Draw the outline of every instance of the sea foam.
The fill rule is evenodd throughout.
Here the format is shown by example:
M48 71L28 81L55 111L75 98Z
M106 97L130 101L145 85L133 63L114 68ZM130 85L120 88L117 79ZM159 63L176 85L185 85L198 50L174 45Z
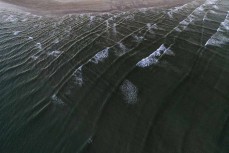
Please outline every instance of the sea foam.
M136 86L131 82L129 80L125 80L120 87L120 89L124 97L125 101L129 104L135 104L137 102L138 98L138 90Z

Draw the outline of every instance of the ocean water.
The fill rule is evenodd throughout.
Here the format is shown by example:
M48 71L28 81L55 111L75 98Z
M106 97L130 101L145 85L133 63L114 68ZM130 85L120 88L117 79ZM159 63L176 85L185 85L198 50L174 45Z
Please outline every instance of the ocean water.
M140 9L124 12L93 14L71 14L60 17L48 16L38 16L34 14L0 9L0 153L7 153L229 153L229 25L229 0L195 0L186 4L171 8L156 8Z

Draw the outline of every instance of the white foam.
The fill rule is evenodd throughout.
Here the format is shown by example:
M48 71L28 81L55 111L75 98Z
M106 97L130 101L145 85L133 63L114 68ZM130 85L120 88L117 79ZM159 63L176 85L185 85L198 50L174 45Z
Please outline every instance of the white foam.
M109 55L109 47L108 47L103 50L97 53L90 61L96 64L100 63L98 62L103 62Z
M33 37L28 37L28 40L33 40Z
M57 50L56 50L54 51L52 51L47 54L50 56L58 57L62 52Z
M175 27L174 30L178 32L182 32L182 29L178 28L180 27Z
M22 32L20 31L14 31L13 34L15 35L17 35Z
M156 64L158 62L158 58L157 60L153 55L150 55L150 56L143 59L136 64L136 66L144 68L145 67L147 67L153 64Z
M141 36L134 35L134 38L136 42L141 42L145 39L143 38L145 37Z
M151 23L147 23L146 25L149 31L151 30Z
M35 28L40 27L38 26L40 25L36 24L32 26L34 27L32 28Z
M169 48L167 48L164 52L165 55L175 56L175 53Z
M59 39L57 38L52 42L55 44L59 43Z
M76 81L74 81L76 85L82 87L83 83L82 67L84 66L81 66L77 69L76 69L73 75L75 79L74 80Z
M104 21L106 22L106 31L110 30L109 29L109 21L108 20Z
M25 18L20 21L25 22L28 20L28 19L29 18Z
M164 54L167 55L173 55L173 56L175 55L171 50L170 48L166 48L163 43L159 48L147 57L142 59L142 60L137 63L136 66L141 67L143 68L148 67L154 64L157 64L158 62L158 58Z
M34 60L37 60L38 58L39 57L34 55L30 57Z
M219 26L222 26L218 29L225 29L228 33L229 31L229 18L228 20L229 16L229 10L228 13L224 21L220 23L222 24Z
M126 51L127 49L127 48L122 42L118 42L118 44L122 51Z
M42 47L41 43L36 43L35 47L39 48L37 49L42 49Z
M93 143L93 140L91 136L88 140L89 145L90 144Z
M158 28L157 24L153 24L153 25L150 23L148 23L146 24L148 31L150 31L154 29L158 29Z
M96 16L90 16L90 23L92 23L94 21L95 17Z
M216 5L214 5L213 8L217 10L219 10L219 7Z
M127 15L125 18L124 16L125 20L134 20L134 15L133 14L129 14L131 15Z
M215 35L209 39L206 43L205 46L211 45L214 46L219 46L220 47L222 45L229 43L229 37L228 37L221 33L215 33L217 34L213 34Z
M143 13L147 13L145 12L147 11L151 8L139 8L139 11Z
M18 21L18 18L13 15L11 15L7 16L4 20L6 22L14 22L14 23Z
M206 13L204 11L204 6L210 5L214 4L218 2L218 0L206 0L204 4L199 6L200 7L198 7L185 19L181 21L178 25L179 26L177 26L169 32L166 36L173 32L174 30L180 32L181 32L187 28L188 26L189 25L190 25L192 21L197 20L198 20L199 17L197 16L200 14ZM178 8L174 9L177 10L177 9Z
M206 4L210 5L215 4L219 1L217 0L206 0L205 3Z
M222 22L221 23L218 29L217 28L217 32L211 36L211 38L206 42L205 46L211 45L214 46L219 46L219 47L224 44L227 44L229 41L229 37L226 35L224 34L229 32L229 11L224 21Z
M51 98L51 99L54 104L63 105L64 103L59 97L58 98L56 94L53 94Z
M120 89L124 97L125 101L129 104L135 104L138 100L138 90L136 86L131 82L129 80L125 80L120 87Z
M119 42L117 43L119 48L121 48L116 52L117 54L115 55L119 56L122 56L123 55L127 52L128 52L129 49L121 42Z
M187 7L189 3L188 3L186 4L185 4L181 6L175 7L169 10L169 12L167 12L167 15L171 18L173 18L174 13L179 13L179 11L185 9L185 7Z
M189 17L191 18L189 18L186 20L181 21L180 24L184 26L184 27L189 25L189 23L193 21L193 18Z

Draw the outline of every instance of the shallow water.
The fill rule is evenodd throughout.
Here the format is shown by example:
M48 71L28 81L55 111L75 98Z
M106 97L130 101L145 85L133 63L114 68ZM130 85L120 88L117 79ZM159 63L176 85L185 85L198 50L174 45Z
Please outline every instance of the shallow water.
M228 120L229 110L229 52L229 0L207 0L205 1L195 1L170 9L141 9L132 11L116 13L105 13L96 15L84 14L75 14L58 17L38 16L27 13L0 10L0 147L1 153L71 153L75 152L90 153L149 153L153 152L162 153L214 153L218 152L225 153L229 152L229 124Z

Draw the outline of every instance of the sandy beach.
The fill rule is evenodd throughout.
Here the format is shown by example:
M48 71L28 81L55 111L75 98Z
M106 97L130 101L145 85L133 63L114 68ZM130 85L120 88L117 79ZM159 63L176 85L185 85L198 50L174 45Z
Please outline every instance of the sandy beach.
M156 7L169 7L178 5L186 3L193 0L175 0L171 1L167 0L125 0L127 1L121 0L64 0L42 0L38 1L34 0L1 0L0 7L9 8L15 8L15 6L19 6L21 10L22 9L26 9L31 12L37 14L63 14L74 13L78 13L103 12L118 11L127 10L135 8Z
M27 10L29 9L21 6L8 3L0 1L0 9L16 10L19 11Z

